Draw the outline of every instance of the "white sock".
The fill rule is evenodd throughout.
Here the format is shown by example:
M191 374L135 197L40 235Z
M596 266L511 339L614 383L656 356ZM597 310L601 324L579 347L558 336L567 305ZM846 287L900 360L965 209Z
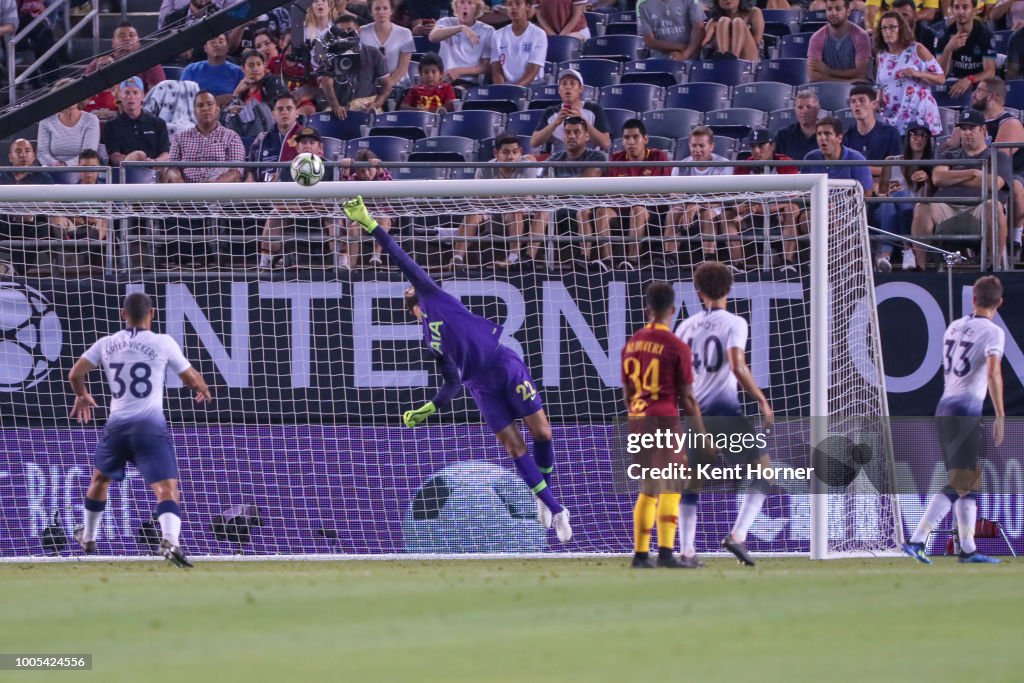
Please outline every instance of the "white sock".
M103 511L96 511L84 510L84 518L83 541L95 541L100 522L103 515Z
M965 554L976 552L975 535L975 527L977 516L977 502L975 496L961 496L956 502L955 507L961 550Z
M175 514L170 512L166 512L159 515L159 522L162 533L162 537L175 546L179 545L179 538L181 526L181 518Z
M697 518L697 505L681 504L681 513L679 529L681 550L684 557L691 557L696 554L695 545L695 538Z
M929 535L934 529L945 517L949 512L952 506L952 502L945 493L938 493L931 500L916 530L911 538L911 543L925 543Z
M260 253L259 258L259 267L264 268L268 268L272 266L274 258L274 254L268 253Z
M731 532L733 539L740 543L744 543L746 539L749 528L753 523L760 511L766 498L765 492L751 487L743 497L739 512Z

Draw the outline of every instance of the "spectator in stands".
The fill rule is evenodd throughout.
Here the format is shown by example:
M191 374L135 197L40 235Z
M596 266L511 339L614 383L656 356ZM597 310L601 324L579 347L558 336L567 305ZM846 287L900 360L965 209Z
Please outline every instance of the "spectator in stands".
M817 148L816 129L817 123L820 113L820 103L816 92L808 89L799 91L796 96L794 108L797 121L790 125L779 130L776 135L776 152L787 156L793 159L804 159L807 153Z
M747 220L759 229L763 224L765 215L776 221L785 235L796 235L796 221L800 211L800 206L792 202L771 202L742 202L735 209L736 216L740 221ZM776 151L776 144L771 132L766 129L756 129L750 139L750 153L742 153L737 157L737 161L792 161L793 159ZM796 174L800 171L796 166L778 165L752 166L741 166L737 165L734 170L734 175L769 174Z
M137 29L129 21L124 21L114 29L111 40L111 54L98 57L90 62L85 69L85 74L88 75L105 66L114 60L120 59L138 50L141 46ZM147 90L165 80L166 76L162 65L157 64L137 74L143 81Z
M117 85L102 90L83 102L82 107L84 111L94 114L103 123L114 118L118 114L117 95ZM97 59L98 69L114 61L108 54Z
M901 136L895 127L877 120L876 115L877 94L873 85L862 84L852 87L848 100L855 123L845 133L843 141L844 146L861 154L863 158L872 161L878 161L899 153L902 147ZM881 166L870 166L873 182L873 192L878 193L877 184L881 174Z
M742 60L757 61L760 57L763 44L764 20L760 9L749 0L714 0L703 43L712 47L717 56L730 55Z
M452 9L454 16L440 18L429 34L429 41L440 44L439 52L445 66L444 80L456 84L462 83L470 85L477 85L484 76L490 73L490 59L493 46L494 28L480 21L480 17L488 10L485 0L453 0Z
M55 217L28 215L14 215L6 214L0 216L0 242L7 240L37 240L51 238L51 224L57 224ZM35 151L30 141L20 138L12 143L8 153L9 165L13 167L38 169L40 166L36 159ZM44 171L6 171L0 173L0 185L52 185L54 181L51 175ZM14 264L25 269L34 268L40 261L38 248L34 245L6 247Z
M985 18L993 28L1005 26L1007 29L1018 30L1024 25L1024 2L1020 0L998 0L993 4L988 0L986 6Z
M955 97L962 95L982 79L995 75L995 67L996 57L993 45L994 34L982 21L975 18L976 10L973 0L952 0L953 22L949 24L937 42L938 60L947 77L958 79L949 88L949 93Z
M367 147L359 150L353 159L346 158L341 160L341 181L391 181L392 177L388 169L382 167L379 157ZM349 222L347 229L348 242L345 248L339 251L339 258L338 267L342 268L357 267L361 251L361 244L360 239L364 237L364 232L361 226L354 222ZM368 264L374 267L379 267L383 266L381 245L373 240L373 250ZM388 232L391 227L391 219L387 217L378 218L379 225ZM370 163L370 165L352 169L352 162Z
M933 167L923 166L888 166L883 169L881 185L890 198L905 197L930 197L934 191L931 178ZM913 202L880 204L877 208L876 217L880 228L894 234L909 235L915 206ZM888 158L908 160L930 160L934 158L933 137L929 128L923 124L915 124L910 126L906 136L903 154ZM877 271L885 273L892 271L891 255L894 248L900 246L897 241L888 240L880 244L876 263ZM904 246L902 268L906 271L917 269L914 253L909 244Z
M275 75L281 75L282 57L279 41L276 34L270 31L270 29L265 28L254 32L252 39L254 47L264 58L265 65L268 72Z
M37 168L41 166L37 160L35 150L31 142L23 138L19 138L12 143L8 153L9 165L13 167L32 167ZM30 172L11 171L7 172L0 172L0 185L49 185L54 183L52 176L44 171Z
M195 128L175 135L171 142L169 160L177 162L222 162L235 163L245 161L245 151L240 137L234 132L219 124L220 108L214 95L208 91L200 91L194 98ZM188 183L209 182L238 182L243 178L240 168L210 167L191 167L184 165L180 167L165 169L164 182Z
M513 238L508 244L505 260L495 264L502 267L514 266L524 259L524 265L535 263L539 250L542 246L546 221L541 213L524 214L520 211L493 216L485 216L481 214L468 214L460 229L461 236L474 238L480 225L487 219L502 225L507 236ZM519 139L515 135L505 132L494 139L492 164L537 161L533 155L523 155ZM525 167L513 168L493 166L481 166L476 170L475 179L507 180L539 177L540 167ZM458 267L465 265L467 257L467 243L463 241L454 245L452 265ZM529 239L525 256L521 256L521 246L519 240L527 230L527 223L529 228Z
M371 7L374 22L361 28L359 32L361 43L367 46L378 48L384 55L388 71L387 81L392 88L396 86L407 87L411 82L408 76L412 53L416 51L413 36L409 29L392 23L392 0L372 0Z
M589 137L589 126L581 116L568 117L563 123L564 141L565 149L549 157L549 162L578 162L580 166L566 167L552 167L548 169L549 177L560 178L594 178L602 176L602 168L587 165L591 162L608 160L605 153L588 147ZM582 243L580 249L584 262L589 263L600 271L607 272L612 269L612 245L608 239L609 233L610 210L603 208L583 209L576 212L575 217L580 233L586 237L596 234L599 239L599 247L600 257L592 261L590 257L592 242L588 241ZM622 267L632 269L632 265L625 261ZM543 218L543 224L549 222L546 214ZM565 220L556 220L559 225L565 224Z
M645 46L649 49L651 58L668 58L678 60L697 59L704 41L705 29L704 24L706 17L701 3L690 0L645 0L637 5L638 34L643 37Z
M941 153L940 159L949 160L951 164L934 167L932 174L936 197L963 199L980 199L984 172L981 168L963 166L954 162L962 160L979 160L989 158L985 116L979 111L969 108L962 111L958 124L962 148ZM998 235L993 245L992 263L999 267L1005 256L1007 231L1006 214L999 199L993 198L978 205L956 205L943 203L919 204L915 206L911 233L916 237L927 236L944 231L936 229L941 224L962 214L968 213L984 225L994 207L998 223ZM997 172L997 188L1000 198L1004 197L1012 182L1012 165L1009 157L1003 154L996 154ZM925 269L928 256L922 248L915 246L914 250L917 268ZM979 233L978 227L970 225L970 233ZM949 230L955 232L962 230L963 225L958 225Z
M533 3L536 21L548 36L569 36L584 41L592 37L584 14L584 10L587 4L587 0L539 0Z
M180 80L196 82L201 90L209 91L216 97L219 105L223 106L230 103L235 89L244 78L244 72L239 66L227 60L227 40L225 35L221 34L206 41L204 48L207 56L206 60L189 64L183 72Z
M808 42L808 73L810 81L846 81L867 80L871 58L871 47L870 38L865 30L849 21L850 7L850 0L827 0L826 7L827 24L814 33Z
M1024 69L1021 68L1024 63L1024 24L1013 32L1008 43L1005 67L1007 81L1021 79L1024 75Z
M930 18L926 19L922 15L926 10L918 10L915 0L895 0L892 4L892 10L899 14L907 24L916 42L924 46L934 55L936 50L938 35L929 25ZM936 0L924 0L925 4Z
M505 3L511 24L495 32L491 57L491 69L492 81L496 84L509 83L523 86L527 86L543 80L543 69L546 61L547 43L547 36L542 29L529 22L529 7L526 0L509 0Z
M666 151L648 147L649 139L645 125L640 119L634 118L624 122L621 130L623 149L612 154L609 161L630 162L668 162L670 158ZM629 245L626 256L634 265L639 265L639 250L640 242L649 232L648 227L651 220L651 209L658 213L656 206L649 209L643 205L633 205L627 209L617 210L613 212L628 229L632 239ZM647 177L671 175L671 166L624 166L607 168L606 175L610 177ZM666 220L662 231L664 255L657 257L659 265L677 265L677 244L671 221Z
M39 123L37 143L38 147L37 156L43 166L67 166L69 161L75 161L85 149L97 149L99 144L100 130L99 119L93 114L82 111L80 105L76 103L44 119ZM61 80L59 84L68 84L70 80Z
M336 12L332 2L328 0L313 0L305 12L303 33L305 42L314 41L322 37L332 26L340 14Z
M266 72L263 55L255 50L249 50L242 56L245 76L234 91L232 100L224 110L223 123L244 138L253 138L263 132L271 129L275 125L269 103L275 102L276 98L289 92L279 77Z
M881 118L904 134L910 125L923 122L935 136L942 133L942 123L937 102L929 86L944 84L943 69L925 46L915 41L913 34L901 15L891 10L882 16L876 39L876 61L877 67L876 82L882 91L882 103Z
M344 119L350 109L356 111L379 111L393 88L388 77L387 66L379 49L361 43L357 30L358 25L353 17L342 17L336 22L335 31L331 34L334 47L318 71L320 87L333 114L340 119ZM349 66L350 60L340 57L342 49L358 51L359 57L358 64L354 69Z
M312 115L318 111L318 98L321 93L318 74L311 63L310 55L304 50L296 50L290 43L283 46L285 52L269 63L273 64L288 89L296 97L299 113L303 115ZM352 17L342 16L335 25L342 26L346 22L352 22L345 30L358 30L358 25ZM382 62L383 58L378 53L376 61ZM269 47L265 46L266 51L271 52ZM326 68L322 63L317 67Z
M51 223L55 229L56 236L60 239L93 239L102 241L106 239L108 220L92 216L81 215L77 216L51 217ZM74 165L83 166L100 166L99 153L91 148L83 151ZM80 172L77 184L84 185L93 185L105 182L98 172ZM64 253L65 256L75 255L74 251L70 254Z
M273 103L272 114L275 126L257 136L249 151L249 160L253 162L289 162L295 157L298 141L296 137L303 127L298 121L298 108L294 96L286 93L279 96ZM256 180L261 182L274 181L280 176L280 169L275 166L248 170L246 181Z
M29 32L21 44L31 47L37 59L41 57L55 44L55 40L52 20L53 14L39 22ZM18 12L18 26L25 30L46 8L48 3L43 0L17 0ZM45 61L31 80L34 85L49 84L56 80L55 71L61 66L57 57L58 53L54 53ZM13 64L8 67L14 68Z
M162 0L159 8L157 26L158 30L162 30L169 23L169 17L173 14L187 8L190 4L189 0Z
M16 0L0 0L0 38L7 36L12 36L17 32L18 24L18 9Z
M255 38L257 33L266 31L276 36L290 35L291 29L291 18L288 6L281 6L274 9L232 30L228 35L229 51L233 56L242 56L247 50L256 49Z
M548 107L538 121L536 129L532 134L530 143L533 148L538 149L545 145L561 150L564 146L564 122L570 118L582 118L586 123L588 131L588 139L598 147L607 148L612 144L607 121L603 108L594 101L581 102L584 86L581 74L573 69L564 69L559 73L558 90L563 104Z
M447 82L442 82L444 67L442 60L437 54L432 52L423 55L419 63L419 83L408 90L399 108L404 109L432 112L454 110L454 102L457 98L453 86Z
M717 234L733 236L738 234L738 224L734 210L727 212L721 205L701 204L684 204L674 208L670 216L674 222L677 234L692 234L692 228L695 224L702 237L703 260L717 260L718 242L714 239ZM690 155L682 160L687 163L729 162L727 158L714 153L714 133L710 127L698 126L692 129L689 136ZM699 165L674 168L671 175L693 177L728 176L734 174L733 166L715 165ZM745 272L742 241L729 239L728 246L730 261L728 267L735 273Z
M334 5L336 18L335 21L342 16L350 16L355 18L360 25L368 24L372 22L372 17L366 0L334 0Z
M927 28L927 24L933 21L939 8L939 0L866 0L864 25L870 31L877 30L880 19L880 15L889 10L898 11L897 6L902 2L909 5L911 15L915 21L905 17L912 32L914 31L914 24L920 21L921 26ZM933 44L917 39L930 50L934 49Z
M216 12L219 1L215 3L214 0L190 0L190 2L179 9L169 12L163 25L175 27L179 29L187 27L205 18L208 12ZM187 62L197 61L201 59L204 53L204 43L199 43L185 50L179 57L182 61Z
M143 110L143 84L140 78L136 76L123 81L119 88L121 99L120 114L105 125L103 131L103 140L112 166L118 166L125 161L165 161L169 158L170 142L166 123L160 118Z

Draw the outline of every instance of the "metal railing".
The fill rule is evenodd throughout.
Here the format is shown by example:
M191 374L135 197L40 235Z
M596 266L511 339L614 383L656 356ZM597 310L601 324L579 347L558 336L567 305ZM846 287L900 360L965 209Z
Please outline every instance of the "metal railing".
M5 42L8 71L8 102L13 105L17 100L17 86L24 84L35 72L39 71L46 62L66 45L90 23L92 31L92 50L94 54L99 54L100 9L98 0L90 0L90 11L78 17L74 25L70 25L70 0L59 0L49 6L26 26L20 27L17 33ZM17 47L33 30L52 15L56 14L59 10L63 10L64 34L55 38L55 42L45 53L36 56L35 60L18 75L15 63Z

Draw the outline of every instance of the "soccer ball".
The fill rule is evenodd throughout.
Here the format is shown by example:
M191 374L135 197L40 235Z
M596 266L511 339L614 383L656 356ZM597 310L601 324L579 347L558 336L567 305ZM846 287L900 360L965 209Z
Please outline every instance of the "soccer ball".
M297 155L291 162L291 171L293 179L300 185L307 187L317 184L323 177L325 173L325 166L323 160L318 156L308 152Z
M449 466L429 477L416 492L404 516L402 527L404 551L412 553L459 553L540 552L547 550L547 534L536 518L536 505L529 489L514 472L494 464L480 461L470 461Z
M0 283L0 392L8 393L27 389L43 381L59 360L63 339L61 322L51 303L39 292L32 287L11 283Z

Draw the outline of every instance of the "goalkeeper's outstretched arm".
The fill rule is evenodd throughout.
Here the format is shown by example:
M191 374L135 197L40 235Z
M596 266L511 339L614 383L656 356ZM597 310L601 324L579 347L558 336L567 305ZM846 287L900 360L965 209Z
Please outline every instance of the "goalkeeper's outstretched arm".
M343 206L346 215L349 219L358 223L369 233L373 236L393 261L406 276L414 288L421 293L426 290L439 288L437 284L394 240L384 229L378 229L378 224L368 212L361 196L346 201Z
M461 390L462 384L461 376L457 367L449 358L442 356L436 357L444 382L433 399L419 408L407 411L403 415L403 422L408 427L417 427L437 411L445 408L458 394Z

